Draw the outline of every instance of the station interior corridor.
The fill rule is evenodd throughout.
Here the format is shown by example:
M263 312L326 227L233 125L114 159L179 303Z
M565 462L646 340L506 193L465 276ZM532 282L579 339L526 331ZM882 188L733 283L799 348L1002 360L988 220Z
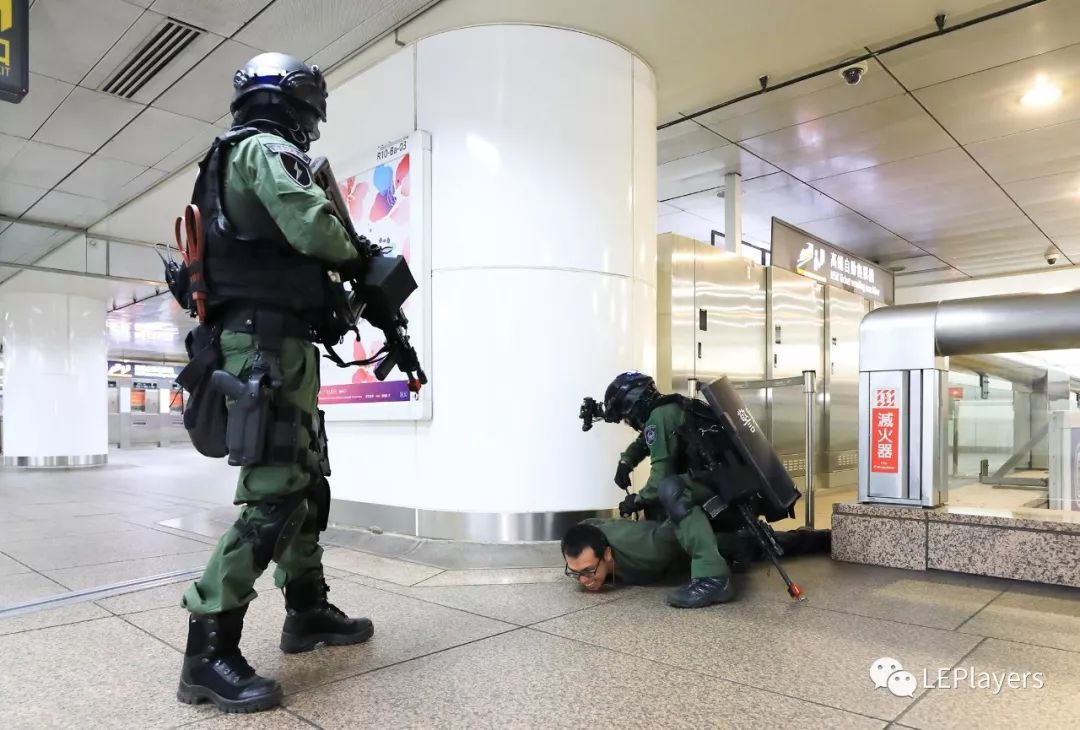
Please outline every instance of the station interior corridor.
M351 614L371 617L377 629L370 643L286 657L276 646L285 607L268 571L260 580L242 645L251 662L286 686L285 707L269 714L223 716L210 706L181 706L174 697L186 621L179 597L236 511L230 504L233 470L180 448L113 452L110 466L89 472L5 472L0 494L0 685L5 725L16 728L81 727L305 728L402 727L428 728L719 727L1068 727L1080 712L1080 608L1074 589L936 572L918 572L835 562L826 556L790 559L786 566L810 598L793 604L776 573L759 564L737 580L742 599L720 610L677 611L662 601L667 587L622 587L593 596L565 577L557 543L482 545L331 528L324 536L331 600ZM918 690L913 701L875 688L866 675L872 661L893 656L912 672L971 665L986 671L1042 671L1052 678L1042 690L1026 693L971 688ZM34 610L9 608L62 595L63 602ZM168 574L164 584L138 590L137 579ZM76 592L126 583L103 594Z

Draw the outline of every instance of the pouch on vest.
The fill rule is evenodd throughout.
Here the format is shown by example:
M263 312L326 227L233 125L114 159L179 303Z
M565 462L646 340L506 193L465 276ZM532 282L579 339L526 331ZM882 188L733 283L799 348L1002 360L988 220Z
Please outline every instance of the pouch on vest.
M226 455L227 410L224 395L213 386L212 374L219 366L221 356L219 347L217 330L205 325L199 325L186 336L185 345L190 361L177 377L177 381L190 395L183 415L184 425L195 448L202 455L214 458L220 458Z

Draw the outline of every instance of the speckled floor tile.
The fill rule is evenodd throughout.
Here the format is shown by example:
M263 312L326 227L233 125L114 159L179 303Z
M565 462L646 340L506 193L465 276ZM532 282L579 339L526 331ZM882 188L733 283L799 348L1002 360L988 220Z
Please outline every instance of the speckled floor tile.
M404 561L392 559L344 548L329 548L325 551L323 561L325 565L345 571L407 586L413 585L441 573L441 569Z
M285 656L278 647L284 614L283 599L279 593L263 593L251 606L246 618L244 636L241 646L247 658L257 670L282 682L286 692L290 693L489 636L513 628L504 623L340 580L330 579L330 601L351 615L370 617L375 625L375 635L368 643L349 647L322 647L312 652ZM128 615L124 618L180 650L186 641L187 613L178 606Z
M52 520L29 520L18 523L6 525L0 532L0 549L28 541L40 543L46 534L51 539L89 535L114 534L141 529L137 526L126 522L113 515L97 515L81 517L65 517Z
M977 637L823 610L806 603L783 603L766 600L745 600L705 609L681 610L666 606L656 593L644 594L540 624L534 628L688 669L887 720L893 720L913 701L875 691L868 674L871 663L878 658L903 654L904 661L923 667L956 661L980 641Z
M0 654L4 659L4 669L0 674L0 725L11 728L117 728L174 726L208 716L212 711L207 708L199 709L180 704L176 699L177 680L182 658L178 652L116 617L0 637Z
M67 592L64 587L44 576L34 573L21 573L4 577L0 582L0 607L5 607Z
M23 573L32 572L29 568L8 556L0 552L0 577Z
M184 726L193 730L311 730L315 726L284 709L274 711L249 714L228 714L220 713L209 719L203 720Z
M503 585L568 582L562 568L525 568L518 569L449 570L428 579L417 585L417 587L484 585Z
M1032 676L1027 689L1005 686L996 695L993 689L971 688L969 680L964 680L959 687L930 690L900 721L904 724L918 729L946 728L1076 728L1080 722L1080 654L992 639L988 639L961 662L961 666L973 669L975 673L988 672L1008 677L1008 673L1041 672L1044 676L1044 686L1038 690Z
M85 602L23 614L9 618L0 618L0 636L5 635L76 623L111 616L108 612L89 602Z
M49 577L73 590L92 588L187 569L200 569L204 566L211 550L203 544L200 551L196 552L162 556L56 570L42 571Z
M558 543L506 544L493 546L489 544L432 540L423 540L417 548L408 554L408 559L450 570L493 568L561 567L565 564Z
M326 544L351 548L374 554L392 558L399 557L408 553L415 549L422 542L418 538L392 534L377 534L364 530L343 529L334 527L330 527L323 535L323 540Z
M598 593L588 593L564 576L563 582L507 585L480 585L435 587L415 586L401 592L406 595L519 625L527 625L546 620L572 612L590 608L627 597L638 590L632 587L622 587Z
M121 533L85 535L20 542L4 546L5 553L38 571L46 571L167 555L176 555L206 550L206 544L167 534L148 528L131 525Z
M1080 589L1067 587L1021 584L1013 587L990 604L958 629L962 632L1073 651L1080 652Z
M289 708L324 728L390 727L400 728L750 728L804 727L809 728L882 728L883 722L672 668L655 665L641 659L523 629L291 697Z
M783 561L785 568L806 594L811 606L935 628L955 629L1012 584L1004 580L951 574L934 571L914 571L833 561L826 556L811 556ZM743 578L741 585L747 596L762 597L782 602L791 602L777 572L759 564Z

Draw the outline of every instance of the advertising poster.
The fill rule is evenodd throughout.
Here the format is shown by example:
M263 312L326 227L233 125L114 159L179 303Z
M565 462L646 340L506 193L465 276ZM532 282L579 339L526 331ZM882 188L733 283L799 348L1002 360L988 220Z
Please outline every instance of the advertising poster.
M408 136L380 145L358 170L333 170L356 231L387 250L388 255L403 255L419 287L402 308L409 323L408 334L426 373L430 376L430 293L429 226L430 140L425 132L415 132ZM405 375L395 368L381 383L374 374L375 365L340 368L324 358L321 368L322 378L319 401L328 421L425 420L431 418L431 384L425 385L420 394L410 393ZM361 360L373 356L384 344L384 334L362 320L359 324L359 340L350 332L335 349L344 361Z

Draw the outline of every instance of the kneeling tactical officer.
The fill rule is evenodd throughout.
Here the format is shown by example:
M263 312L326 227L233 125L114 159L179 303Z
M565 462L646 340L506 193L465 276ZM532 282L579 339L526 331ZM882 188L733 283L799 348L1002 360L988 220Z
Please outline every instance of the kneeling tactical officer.
M204 321L187 340L191 361L181 382L192 394L185 423L197 448L208 456L229 456L230 465L242 465L234 501L244 506L236 523L222 536L201 577L184 592L183 603L190 613L189 632L178 692L183 703L210 701L223 711L246 712L269 709L281 703L282 689L276 681L257 675L239 649L245 612L256 594L252 586L271 561L276 562L275 584L284 591L286 613L279 646L286 653L310 651L318 644L347 645L368 641L375 629L368 618L350 618L328 601L318 534L326 528L330 503L326 439L318 404L320 358L313 342L333 343L356 324L339 308L346 289L328 271L339 271L343 280L362 279L380 253L361 249L367 240L356 236L333 191L321 189L307 152L326 116L326 85L319 70L282 54L268 53L254 58L234 75L233 127L215 139L201 165L186 223L203 250L187 258L182 276L173 262L167 274L173 294ZM426 383L404 331L405 322L387 314L376 326L387 327L399 346L396 362L412 381L414 369ZM379 261L395 263L415 288L404 262L385 257ZM227 434L222 425L226 401L228 395Z
M618 375L605 391L602 418L609 423L624 422L641 433L620 458L615 479L617 485L624 489L630 488L630 472L648 455L652 467L647 483L638 493L629 493L620 505L620 514L624 517L644 510L648 519L663 519L665 514L675 525L678 542L691 560L691 581L668 595L668 602L676 607L695 608L730 601L735 597L730 568L718 550L714 527L701 505L714 495L709 488L689 476L690 470L705 466L698 463L696 450L689 448L684 434L686 399L678 394L660 395L651 377L635 371Z

